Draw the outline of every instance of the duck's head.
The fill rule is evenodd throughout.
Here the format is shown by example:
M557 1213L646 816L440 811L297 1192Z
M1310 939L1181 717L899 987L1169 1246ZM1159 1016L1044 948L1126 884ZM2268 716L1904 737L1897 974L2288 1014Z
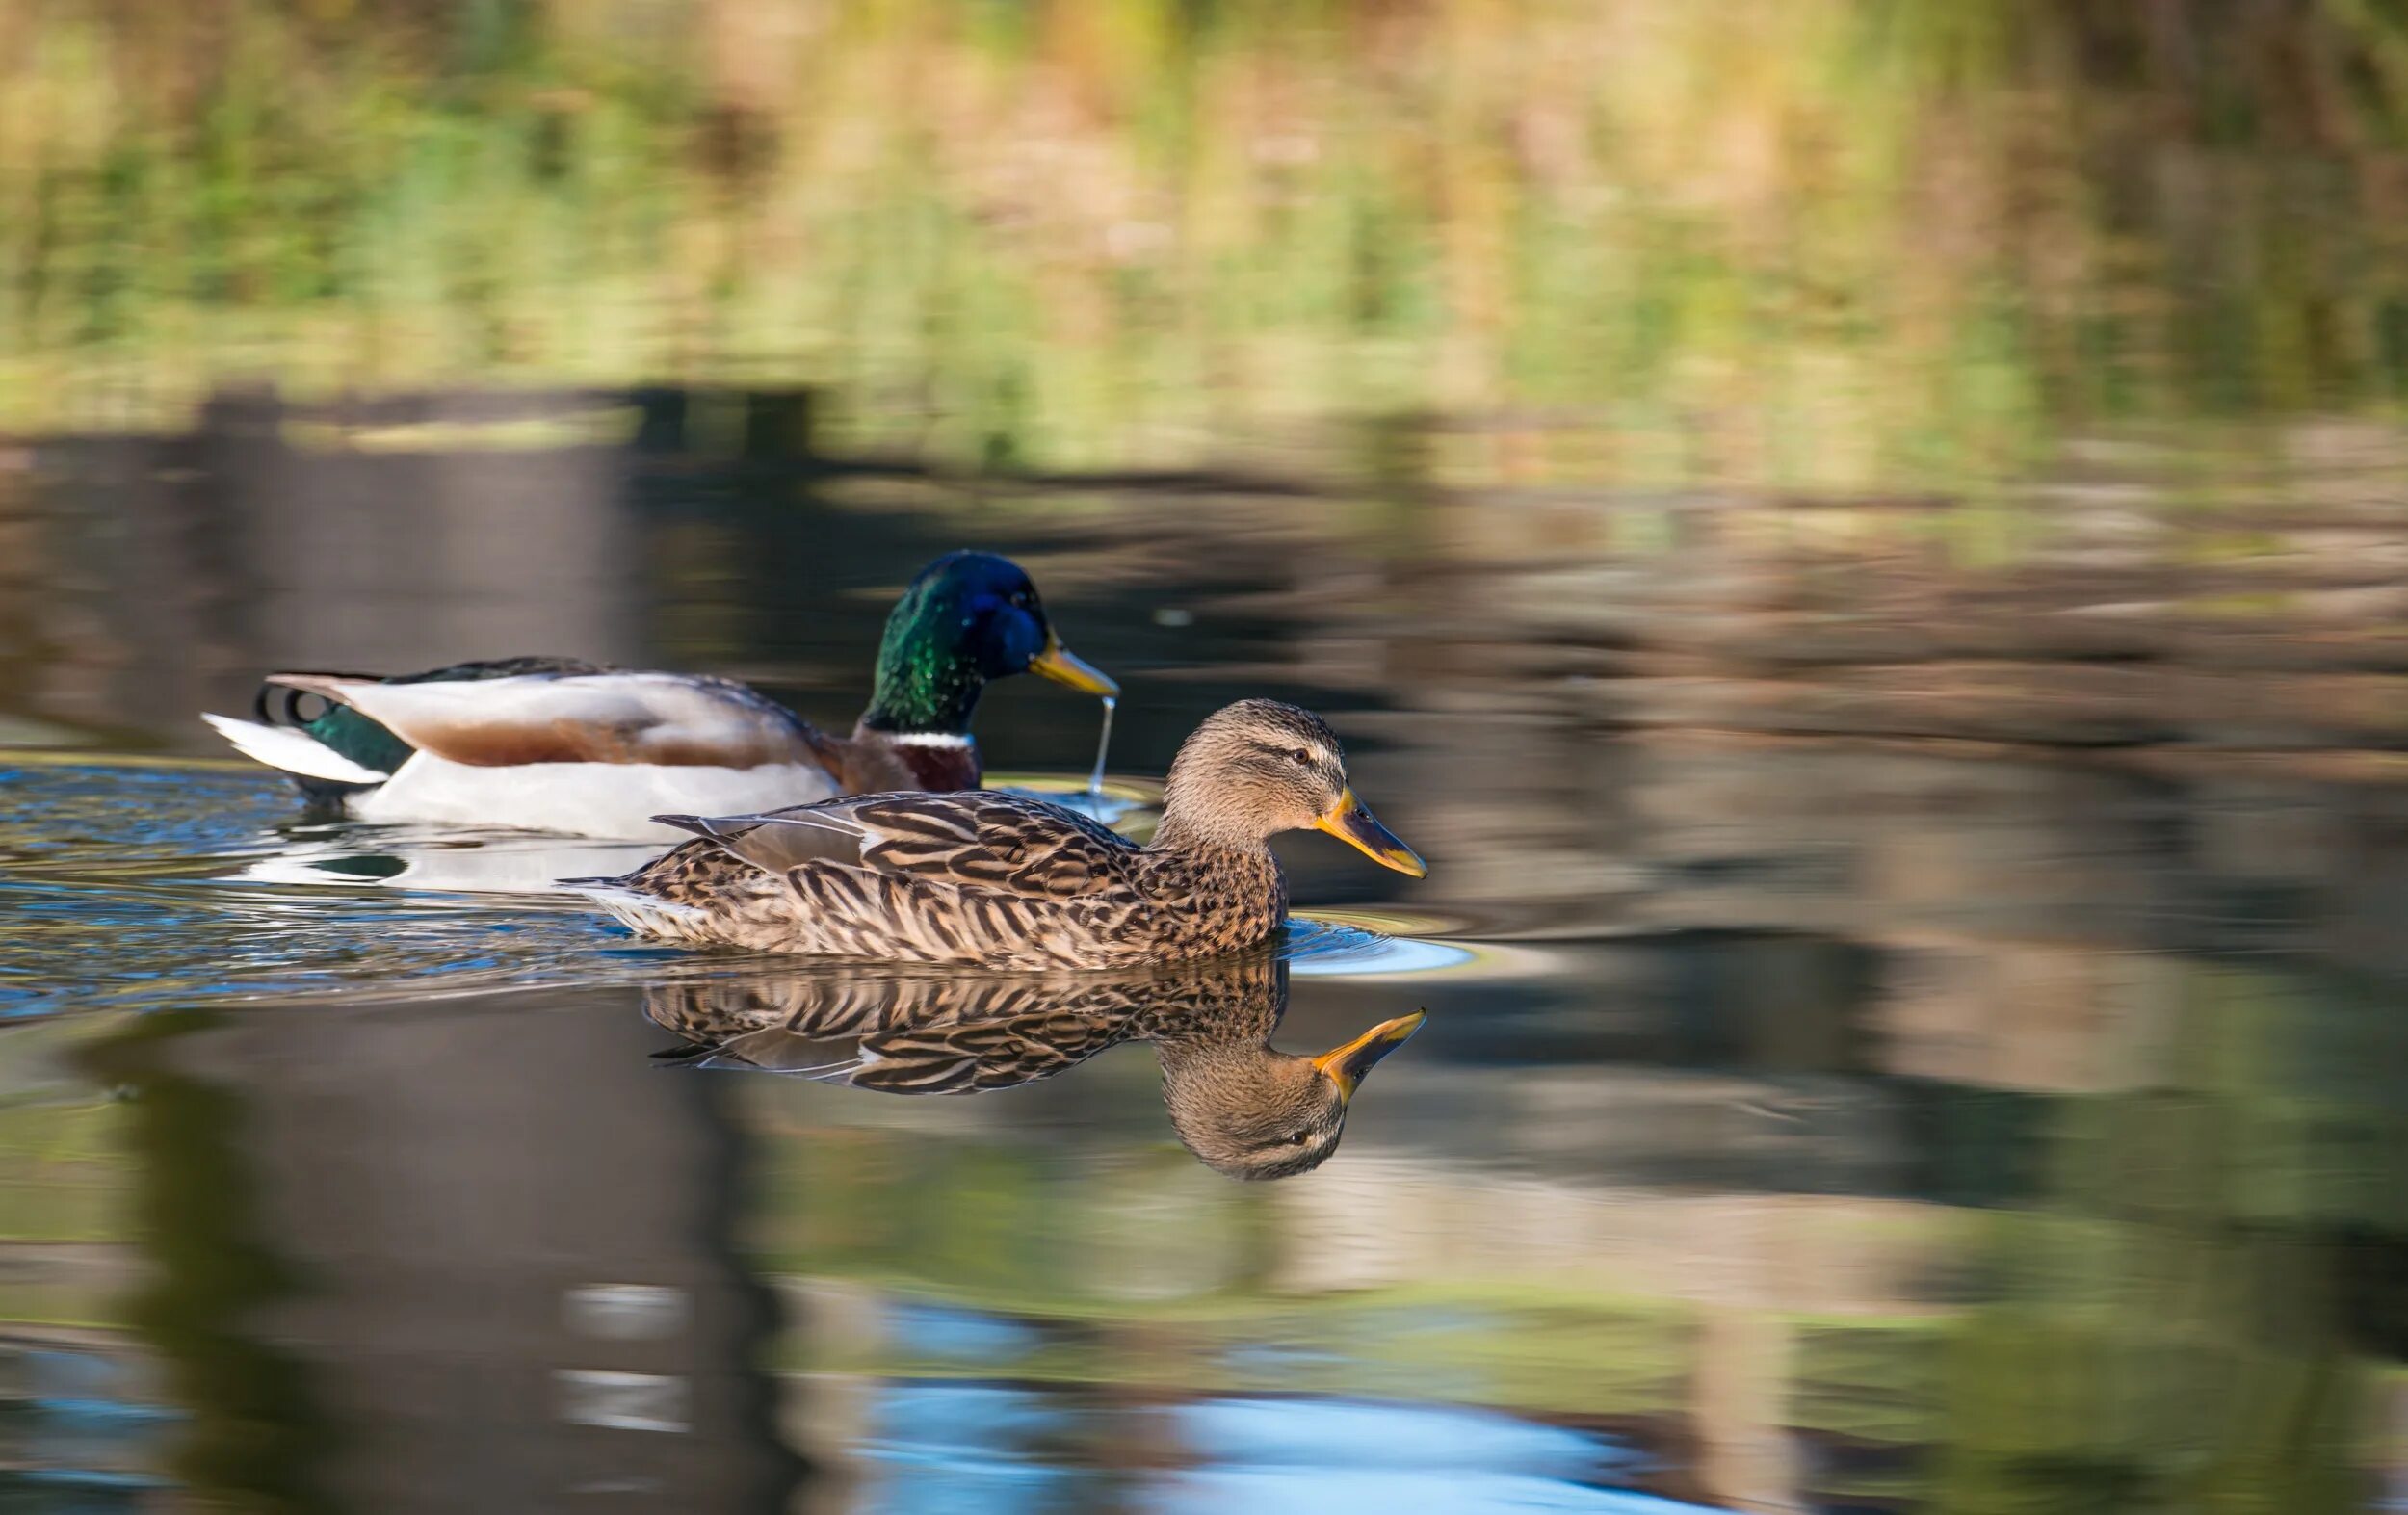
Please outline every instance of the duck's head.
M1413 1035L1426 1017L1418 1011L1379 1024L1339 1047L1316 1057L1290 1056L1260 1045L1191 1049L1164 1046L1165 1098L1171 1121L1183 1143L1206 1164L1235 1179L1257 1180L1286 1178L1317 1168L1337 1149L1350 1098L1372 1066Z
M1307 828L1328 831L1384 866L1420 878L1427 867L1412 849L1385 828L1355 797L1348 778L1343 750L1332 729L1320 718L1300 708L1267 699L1249 699L1227 706L1207 718L1181 746L1166 778L1161 838L1173 842L1184 839L1229 846L1255 846L1278 832Z
M1049 621L1033 581L1016 563L998 555L959 550L933 561L915 577L890 614L879 650L873 699L864 722L878 731L964 733L983 686L995 679L1032 671L1086 692L1108 696L1118 694L1117 683L1067 650Z

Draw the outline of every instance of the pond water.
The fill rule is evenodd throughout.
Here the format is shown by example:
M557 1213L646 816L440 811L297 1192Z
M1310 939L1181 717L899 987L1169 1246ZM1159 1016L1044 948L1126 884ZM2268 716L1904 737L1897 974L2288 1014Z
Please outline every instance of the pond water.
M2408 878L2408 795L2381 779L2379 738L2276 746L2219 732L2247 710L2168 698L2180 657L2115 700L1938 688L1908 717L1851 693L1845 661L1781 676L1813 718L1716 717L1767 676L1703 657L1667 673L1607 666L1667 632L1584 629L1581 594L1654 574L1599 613L1702 592L1737 566L1813 563L1744 539L1462 563L1331 528L1353 509L1225 489L1020 492L964 515L949 490L587 450L440 455L465 490L515 488L521 563L612 544L569 577L488 565L420 485L425 456L292 451L265 474L189 478L130 506L96 487L156 443L91 440L44 448L21 517L67 571L95 514L180 595L94 594L75 570L13 589L15 614L94 631L47 666L108 715L0 760L0 1140L10 1495L27 1507L135 1508L168 1486L236 1508L563 1507L1158 1508L2179 1508L2261 1490L2272 1508L2352 1507L2396 1476L2408 1133L2397 902ZM1064 635L1124 679L1110 805L1140 829L1168 750L1200 715L1239 692L1283 694L1332 714L1360 791L1432 864L1425 882L1376 871L1318 836L1283 840L1303 917L1274 962L1138 986L904 976L642 944L546 881L623 866L648 848L312 819L279 778L215 751L197 711L243 708L255 670L299 661L410 667L502 644L734 669L832 724L847 716L892 585L962 538L1011 550L1036 573ZM1300 1177L1243 1185L1215 1170L1214 1102L1181 1104L1196 1025L1257 1058L1319 1052L1425 1007L1427 1022L1364 1078L1335 1151ZM1084 789L1099 711L1027 679L992 691L980 724L1004 784ZM209 542L273 540L330 492L397 545L369 570L350 554L222 557ZM878 1015L945 1023L1034 1012L1049 1029L998 1054L877 1040ZM1994 594L2036 581L1936 568L1933 592ZM2036 680L2073 683L2109 665L2029 654ZM2081 719L2165 727L2155 739L2085 740ZM2252 634L2270 661L2305 634L2282 621ZM1707 715L1635 716L1607 695Z
M1338 1511L2310 1512L2408 1509L2408 31L2385 4L2001 5L1947 0L1251 5L416 0L148 7L52 0L0 10L0 1511ZM621 870L649 848L327 820L205 728L275 668L407 669L529 653L729 674L839 730L858 712L885 609L921 563L964 545L1024 562L1068 643L1122 681L1099 809L1139 834L1180 737L1229 699L1272 694L1328 715L1360 795L1431 867L1410 881L1310 833L1279 842L1301 915L1273 953L1157 975L1006 980L691 951L638 940L550 881ZM978 732L1000 784L1073 797L1096 762L1096 702L1023 678L986 694ZM1245 1136L1266 1089L1380 1027L1336 1137L1269 1165Z

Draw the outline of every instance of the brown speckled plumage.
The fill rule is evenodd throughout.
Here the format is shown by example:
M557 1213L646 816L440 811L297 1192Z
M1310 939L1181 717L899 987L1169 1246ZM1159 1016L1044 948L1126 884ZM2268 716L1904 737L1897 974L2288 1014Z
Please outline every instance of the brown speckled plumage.
M1320 1058L1282 1053L1269 1044L1287 1003L1287 967L1263 952L1132 976L1060 975L973 979L901 972L797 976L768 982L662 984L646 990L646 1014L691 1044L671 1055L682 1060L756 1067L895 1094L973 1094L1015 1086L1054 1076L1123 1042L1152 1042L1162 1062L1165 1101L1181 1141L1215 1169L1244 1180L1286 1177L1316 1167L1335 1150L1358 1079L1420 1026L1419 1013L1389 1021Z
M1394 866L1418 872L1420 863L1352 801L1335 735L1318 718L1290 706L1256 699L1217 712L1183 746L1165 785L1163 820L1153 845L1140 847L1072 812L1033 798L990 793L877 795L762 814L716 819L662 817L699 835L620 880L588 881L589 894L640 931L664 938L803 953L1024 970L1121 967L1215 955L1262 943L1285 923L1288 901L1284 876L1265 843L1277 831L1321 824Z

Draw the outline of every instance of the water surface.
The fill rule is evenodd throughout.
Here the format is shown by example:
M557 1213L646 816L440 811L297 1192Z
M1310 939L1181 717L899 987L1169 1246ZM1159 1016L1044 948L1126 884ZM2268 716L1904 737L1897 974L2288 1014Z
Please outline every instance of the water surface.
M1179 731L1231 690L1268 689L1335 712L1362 792L1434 865L1415 885L1310 836L1284 843L1303 907L1273 1046L1309 1054L1424 1006L1429 1022L1366 1079L1327 1162L1293 1180L1239 1185L1197 1161L1165 1112L1158 1057L1125 1041L996 1093L917 1098L693 1055L680 1016L861 992L856 971L641 945L570 900L522 892L613 855L608 846L311 822L275 776L217 760L27 748L0 765L10 925L0 1146L13 1261L6 1280L17 1481L99 1503L160 1481L231 1500L395 1508L470 1485L534 1504L748 1508L802 1497L878 1507L1396 1507L1407 1490L1442 1508L2185 1506L2233 1488L2274 1490L2268 1508L2351 1507L2395 1459L2365 1428L2391 1399L2399 1303L2404 1046L2391 891L2408 826L2389 786L2250 752L1581 726L1588 682L1314 651L1366 599L1260 595L1151 570L1117 587L1038 535L1026 553L1082 644L1126 645L1122 769L1136 799ZM764 656L806 710L836 712L878 610L843 596L777 613ZM982 724L1000 760L1079 788L1095 713L1044 688L1001 687ZM933 524L848 570L891 584L951 528ZM207 737L168 710L153 741L198 754ZM725 518L770 541L794 501ZM387 666L437 652L403 635Z

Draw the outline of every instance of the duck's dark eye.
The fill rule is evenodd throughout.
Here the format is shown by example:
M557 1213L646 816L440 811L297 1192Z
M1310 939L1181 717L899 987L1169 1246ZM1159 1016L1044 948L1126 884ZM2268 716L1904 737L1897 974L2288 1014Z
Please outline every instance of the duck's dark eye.
M1309 766L1312 760L1311 755L1306 749L1299 748L1295 750L1290 754L1296 763Z
M1295 1131L1285 1138L1287 1144L1295 1146L1303 1146L1310 1141L1313 1133L1308 1129Z

